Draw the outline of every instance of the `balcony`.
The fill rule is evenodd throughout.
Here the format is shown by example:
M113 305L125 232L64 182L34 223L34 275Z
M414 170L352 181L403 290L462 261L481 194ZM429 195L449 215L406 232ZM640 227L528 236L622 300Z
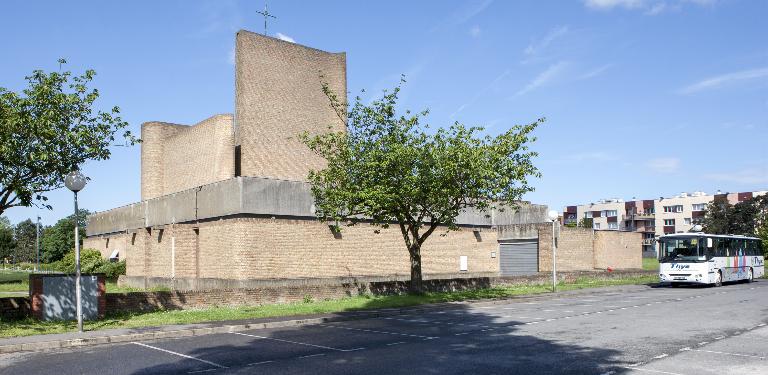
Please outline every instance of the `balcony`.
M629 214L623 215L623 220L654 220L655 218L655 214L651 213L636 213L632 214Z
M646 238L648 239L643 239L642 245L654 245L656 241L654 238Z

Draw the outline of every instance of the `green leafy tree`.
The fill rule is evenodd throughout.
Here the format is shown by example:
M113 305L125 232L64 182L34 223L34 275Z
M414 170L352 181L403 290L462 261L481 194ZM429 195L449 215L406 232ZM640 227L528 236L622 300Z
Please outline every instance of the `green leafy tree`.
M13 258L15 263L24 262L31 262L35 260L36 252L36 232L37 228L36 223L29 219L16 223L14 227L13 233L15 245L13 253Z
M532 160L538 155L529 149L529 144L535 140L531 133L543 119L527 125L517 125L495 137L480 135L484 129L477 127L466 127L458 122L430 133L421 120L428 112L397 114L396 107L401 85L369 105L363 104L359 97L351 108L339 102L325 83L323 89L340 119L346 126L346 131L315 135L304 134L300 137L310 149L328 161L325 169L311 172L309 177L316 203L317 216L323 221L351 225L364 222L383 227L395 224L400 230L410 259L411 291L418 293L423 290L421 250L424 243L438 228L457 229L456 217L467 208L484 212L497 207L501 209L514 207L523 194L533 190L527 179L540 176Z
M108 112L94 109L94 104L99 95L99 91L88 87L95 75L94 70L87 70L82 76L73 76L70 71L46 73L41 70L36 70L26 78L29 87L18 93L0 87L0 215L11 207L36 205L50 209L45 193L62 186L64 176L87 161L108 159L111 153L109 147L115 139L115 134L129 125L118 116L120 108L114 107ZM123 132L124 141L131 144L139 141L128 131ZM62 58L58 63L66 64Z
M579 222L577 226L583 228L592 229L593 227L593 219L591 218L582 218Z
M74 215L69 216L59 220L55 225L45 228L42 235L41 244L42 251L41 260L45 263L49 263L61 260L66 254L74 249ZM82 246L82 241L85 234L86 217L92 213L85 209L79 209L78 213L78 218L81 236L80 237L80 243Z
M716 234L732 234L752 236L757 235L768 220L768 196L762 195L732 205L728 202L723 200L710 202L707 207L703 226L705 232Z
M5 217L0 217L0 263L4 262L4 260L12 258L13 252L15 247L15 243L13 235L13 227L12 227L9 219Z
M707 205L705 212L705 217L703 221L703 228L704 232L714 234L730 234L730 224L733 208L733 206L727 201L714 200Z

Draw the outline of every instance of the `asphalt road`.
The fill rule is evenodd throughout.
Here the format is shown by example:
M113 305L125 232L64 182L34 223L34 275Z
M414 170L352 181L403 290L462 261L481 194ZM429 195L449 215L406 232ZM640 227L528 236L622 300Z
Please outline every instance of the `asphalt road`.
M0 374L168 374L172 373L239 374L264 373L309 374L394 374L454 374L543 374L558 373L593 374L768 374L768 280L750 284L733 284L718 288L637 288L631 291L608 290L582 295L550 297L501 304L477 303L407 315L287 328L254 330L244 332L39 353L22 353L0 356Z

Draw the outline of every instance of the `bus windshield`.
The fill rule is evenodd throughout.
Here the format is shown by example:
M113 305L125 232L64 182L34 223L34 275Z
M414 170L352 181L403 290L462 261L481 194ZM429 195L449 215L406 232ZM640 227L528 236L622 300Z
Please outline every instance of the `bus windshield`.
M660 239L660 253L662 262L687 262L706 261L705 248L698 237L682 238L677 238L664 238Z

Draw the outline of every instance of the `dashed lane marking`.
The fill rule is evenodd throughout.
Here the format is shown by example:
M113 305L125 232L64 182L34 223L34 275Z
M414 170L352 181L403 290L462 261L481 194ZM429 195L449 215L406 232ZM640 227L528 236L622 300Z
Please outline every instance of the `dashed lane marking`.
M737 353L733 353L714 351L698 349L690 349L687 351L701 352L715 354L734 356L741 357L757 358L762 360L766 358L765 356L750 355Z
M247 364L244 366L254 366L270 363L276 362L272 360L267 360L269 361L264 361L252 363Z
M156 350L170 354L185 358L190 359L207 364L222 369L228 368L228 367L209 361L198 358L184 354L176 352L145 344L137 342L130 342L133 344L144 347Z
M268 337L249 334L238 332L232 332L232 334L250 337L260 339L269 340L288 343L325 349L342 352L346 352L359 350L363 348L347 349L343 349L325 346L312 344L289 340Z
M684 374L670 372L658 370L646 369L634 367L624 367L625 369L637 371L655 373L671 375L682 375Z
M326 325L325 327L335 328L340 329L365 332L371 333L384 334L411 337L430 339L435 338L435 337L419 335L402 333L396 332L382 331L366 329L346 327L334 325Z

